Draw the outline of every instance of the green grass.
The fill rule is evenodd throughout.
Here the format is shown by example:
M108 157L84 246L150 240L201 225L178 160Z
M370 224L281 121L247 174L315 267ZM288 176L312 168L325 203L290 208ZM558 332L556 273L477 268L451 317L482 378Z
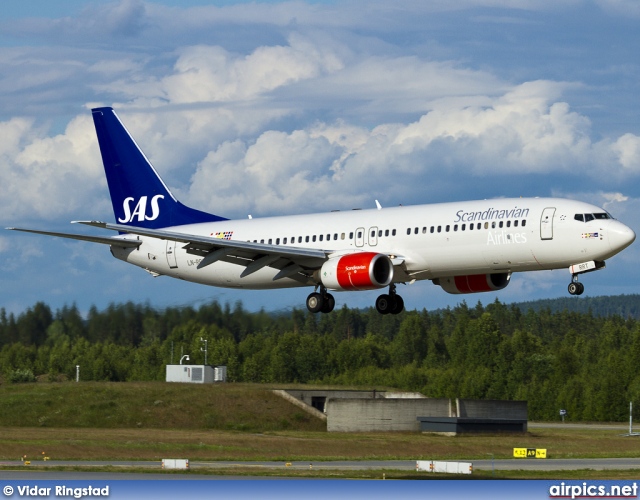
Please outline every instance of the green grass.
M28 460L41 460L44 455L53 460L159 460L169 457L180 457L200 461L232 460L237 462L259 460L306 463L333 460L480 460L492 455L497 459L511 459L514 447L546 448L550 459L565 458L638 457L638 438L622 437L620 431L592 428L535 428L525 434L499 435L462 435L454 437L414 433L326 433L326 424L275 395L266 386L246 384L192 385L156 382L142 383L68 383L0 385L0 460L17 460L26 455ZM397 471L363 471L275 470L237 467L229 470L207 468L190 471L197 474L270 475L277 476L379 478L385 473L387 479L433 479L436 475L404 473ZM588 478L637 479L638 471L495 472L475 471L473 478ZM110 470L92 467L84 470ZM160 472L154 469L142 469L148 472Z
M103 383L88 382L80 383L66 383L8 384L0 386L0 427L110 428L201 429L234 430L249 432L259 432L289 430L320 431L326 429L326 424L280 398L263 386L247 384L173 384L161 382Z

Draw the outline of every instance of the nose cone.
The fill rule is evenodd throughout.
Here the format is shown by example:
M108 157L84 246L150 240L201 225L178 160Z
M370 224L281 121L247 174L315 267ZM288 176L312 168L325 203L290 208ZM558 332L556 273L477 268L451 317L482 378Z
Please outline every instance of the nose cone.
M616 252L619 252L633 243L636 238L635 232L627 226L617 221L608 231L609 242L611 249Z

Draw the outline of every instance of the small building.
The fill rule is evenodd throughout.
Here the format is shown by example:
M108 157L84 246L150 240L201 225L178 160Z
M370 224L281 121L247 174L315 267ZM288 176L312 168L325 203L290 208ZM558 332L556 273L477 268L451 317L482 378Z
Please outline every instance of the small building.
M215 379L215 375L214 368L208 365L166 365L166 381L169 382L194 383L213 383Z

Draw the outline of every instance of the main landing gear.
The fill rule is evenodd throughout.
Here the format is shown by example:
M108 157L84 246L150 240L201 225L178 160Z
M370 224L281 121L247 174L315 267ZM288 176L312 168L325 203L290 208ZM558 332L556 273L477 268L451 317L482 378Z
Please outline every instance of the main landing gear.
M396 285L392 283L389 287L389 294L384 294L379 296L376 301L376 308L379 313L384 315L387 314L398 314L404 310L404 302L401 296L396 294Z
M309 311L313 313L329 313L335 308L335 298L328 292L324 286L320 286L320 290L312 293L307 297L306 304ZM404 310L404 302L401 296L396 293L396 287L394 283L389 286L389 294L384 294L379 296L376 301L376 309L381 314L398 314Z
M335 306L335 301L334 296L327 292L326 288L321 286L320 288L320 292L314 292L310 294L307 298L306 303L308 310L313 313L319 313L317 312L327 313L331 312Z
M568 286L568 290L569 294L574 295L581 295L584 291L584 285L578 281L578 274L573 274L572 277L572 281Z

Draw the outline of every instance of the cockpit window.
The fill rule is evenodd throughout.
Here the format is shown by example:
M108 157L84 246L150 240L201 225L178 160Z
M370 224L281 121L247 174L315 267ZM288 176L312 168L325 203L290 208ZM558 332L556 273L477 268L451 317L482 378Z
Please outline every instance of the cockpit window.
M583 222L587 222L595 220L601 220L614 219L608 212L599 212L601 213L587 214L575 214L574 217L575 220Z

